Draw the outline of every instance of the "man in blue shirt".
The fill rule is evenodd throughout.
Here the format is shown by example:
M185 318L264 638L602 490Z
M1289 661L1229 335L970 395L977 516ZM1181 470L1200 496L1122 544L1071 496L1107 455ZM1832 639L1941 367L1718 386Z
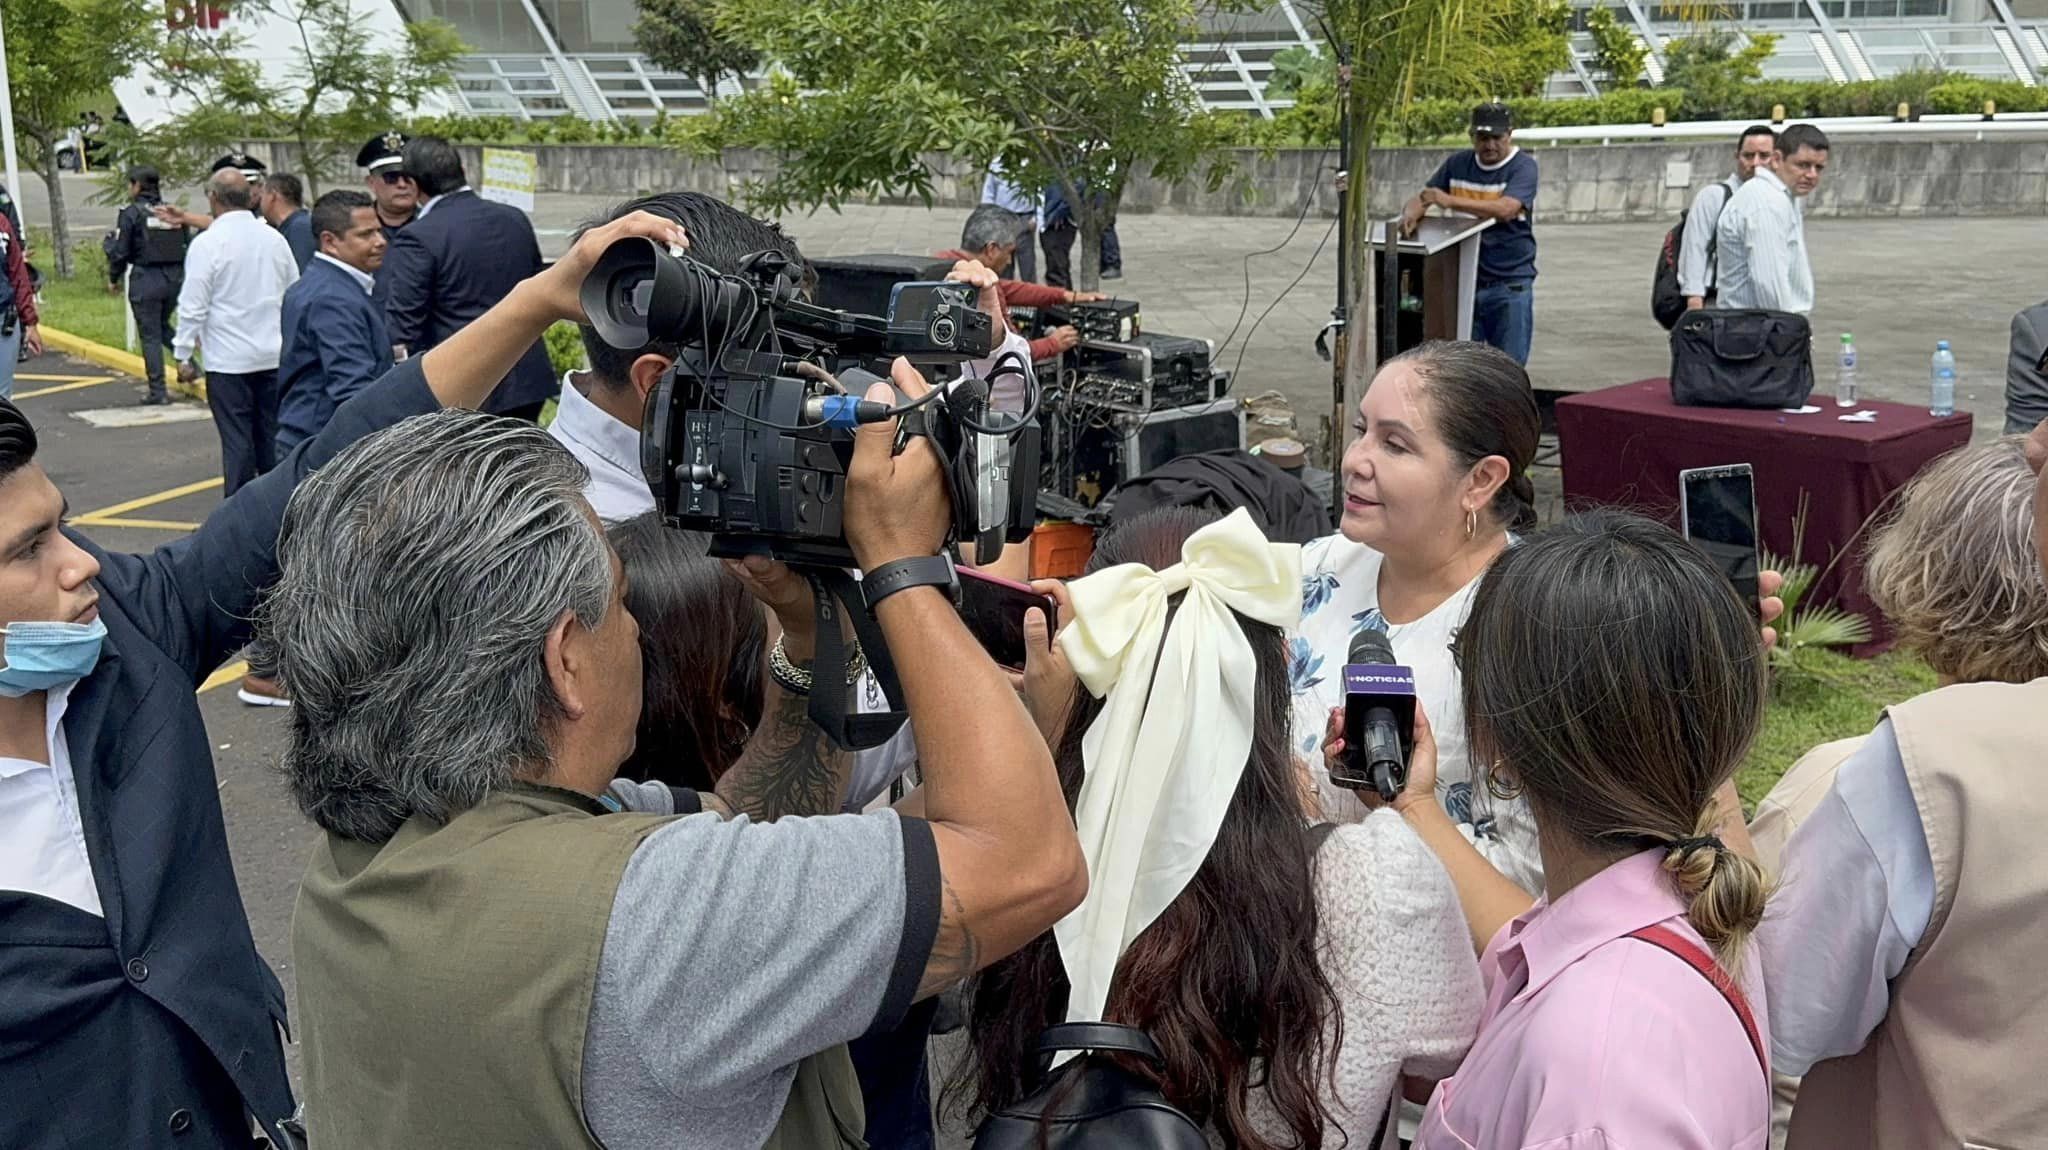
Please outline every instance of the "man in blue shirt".
M1493 345L1526 366L1533 333L1533 282L1537 275L1536 246L1531 221L1539 183L1536 159L1514 147L1511 110L1498 102L1476 106L1471 119L1472 149L1452 154L1440 165L1420 194L1408 202L1401 217L1402 234L1411 234L1430 205L1496 222L1481 235L1477 284L1473 304L1473 338Z
M258 192L258 211L286 240L302 273L319 249L310 221L310 214L303 204L303 185L299 178L287 173L275 173L267 176Z

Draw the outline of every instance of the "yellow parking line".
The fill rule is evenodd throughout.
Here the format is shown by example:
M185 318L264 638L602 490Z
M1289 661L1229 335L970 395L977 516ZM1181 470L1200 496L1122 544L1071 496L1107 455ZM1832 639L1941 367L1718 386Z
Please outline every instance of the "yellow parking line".
M246 661L237 661L221 668L203 682L197 690L197 693L204 693L229 684L237 682L248 673L249 667Z
M98 379L102 377L83 377L72 374L53 374L18 372L14 378L18 380L26 380L40 382L62 382L87 378ZM109 379L117 377L103 377Z
M197 530L202 524L196 522L100 516L89 520L77 519L70 521L75 525L98 527L131 528L188 532Z
M60 385L16 393L12 398L18 401L53 394L78 390L115 381L118 377L107 376L80 379L76 377L42 377L48 379L63 379L72 381ZM17 379L34 377L17 376Z
M69 521L74 525L92 525L105 518L119 516L127 512L138 510L210 489L220 487L223 483L223 478L216 477L188 484L165 491L74 516Z

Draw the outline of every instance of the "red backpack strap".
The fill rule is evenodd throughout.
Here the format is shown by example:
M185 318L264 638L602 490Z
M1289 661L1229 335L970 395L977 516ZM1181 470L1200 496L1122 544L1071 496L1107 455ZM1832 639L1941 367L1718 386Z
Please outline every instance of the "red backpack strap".
M1628 936L1654 945L1678 957L1705 977L1730 1005L1743 1027L1767 1081L1770 1077L1768 1053L1751 1009L1740 989L1727 975L1713 957L1679 933L1662 925L1654 925L1631 932Z

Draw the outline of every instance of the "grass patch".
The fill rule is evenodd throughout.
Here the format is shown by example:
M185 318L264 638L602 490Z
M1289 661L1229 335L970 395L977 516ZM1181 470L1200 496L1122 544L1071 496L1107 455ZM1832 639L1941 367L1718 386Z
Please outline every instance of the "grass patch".
M1935 674L1923 663L1910 655L1892 653L1865 661L1825 651L1801 651L1798 665L1775 673L1763 729L1736 777L1743 803L1751 809L1798 758L1822 743L1869 733L1885 707L1936 687Z
M74 277L68 280L56 278L50 238L47 230L37 229L33 237L37 253L42 256L37 262L45 277L39 296L42 322L52 327L118 349L126 349L127 302L125 295L106 291L106 258L97 241L81 242L74 245Z

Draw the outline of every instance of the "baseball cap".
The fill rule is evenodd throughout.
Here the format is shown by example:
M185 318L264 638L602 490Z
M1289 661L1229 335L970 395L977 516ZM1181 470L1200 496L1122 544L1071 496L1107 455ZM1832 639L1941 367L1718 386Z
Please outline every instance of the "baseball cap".
M1480 104L1473 109L1471 123L1471 132L1491 135L1505 135L1513 130L1512 112L1506 104L1497 101Z

